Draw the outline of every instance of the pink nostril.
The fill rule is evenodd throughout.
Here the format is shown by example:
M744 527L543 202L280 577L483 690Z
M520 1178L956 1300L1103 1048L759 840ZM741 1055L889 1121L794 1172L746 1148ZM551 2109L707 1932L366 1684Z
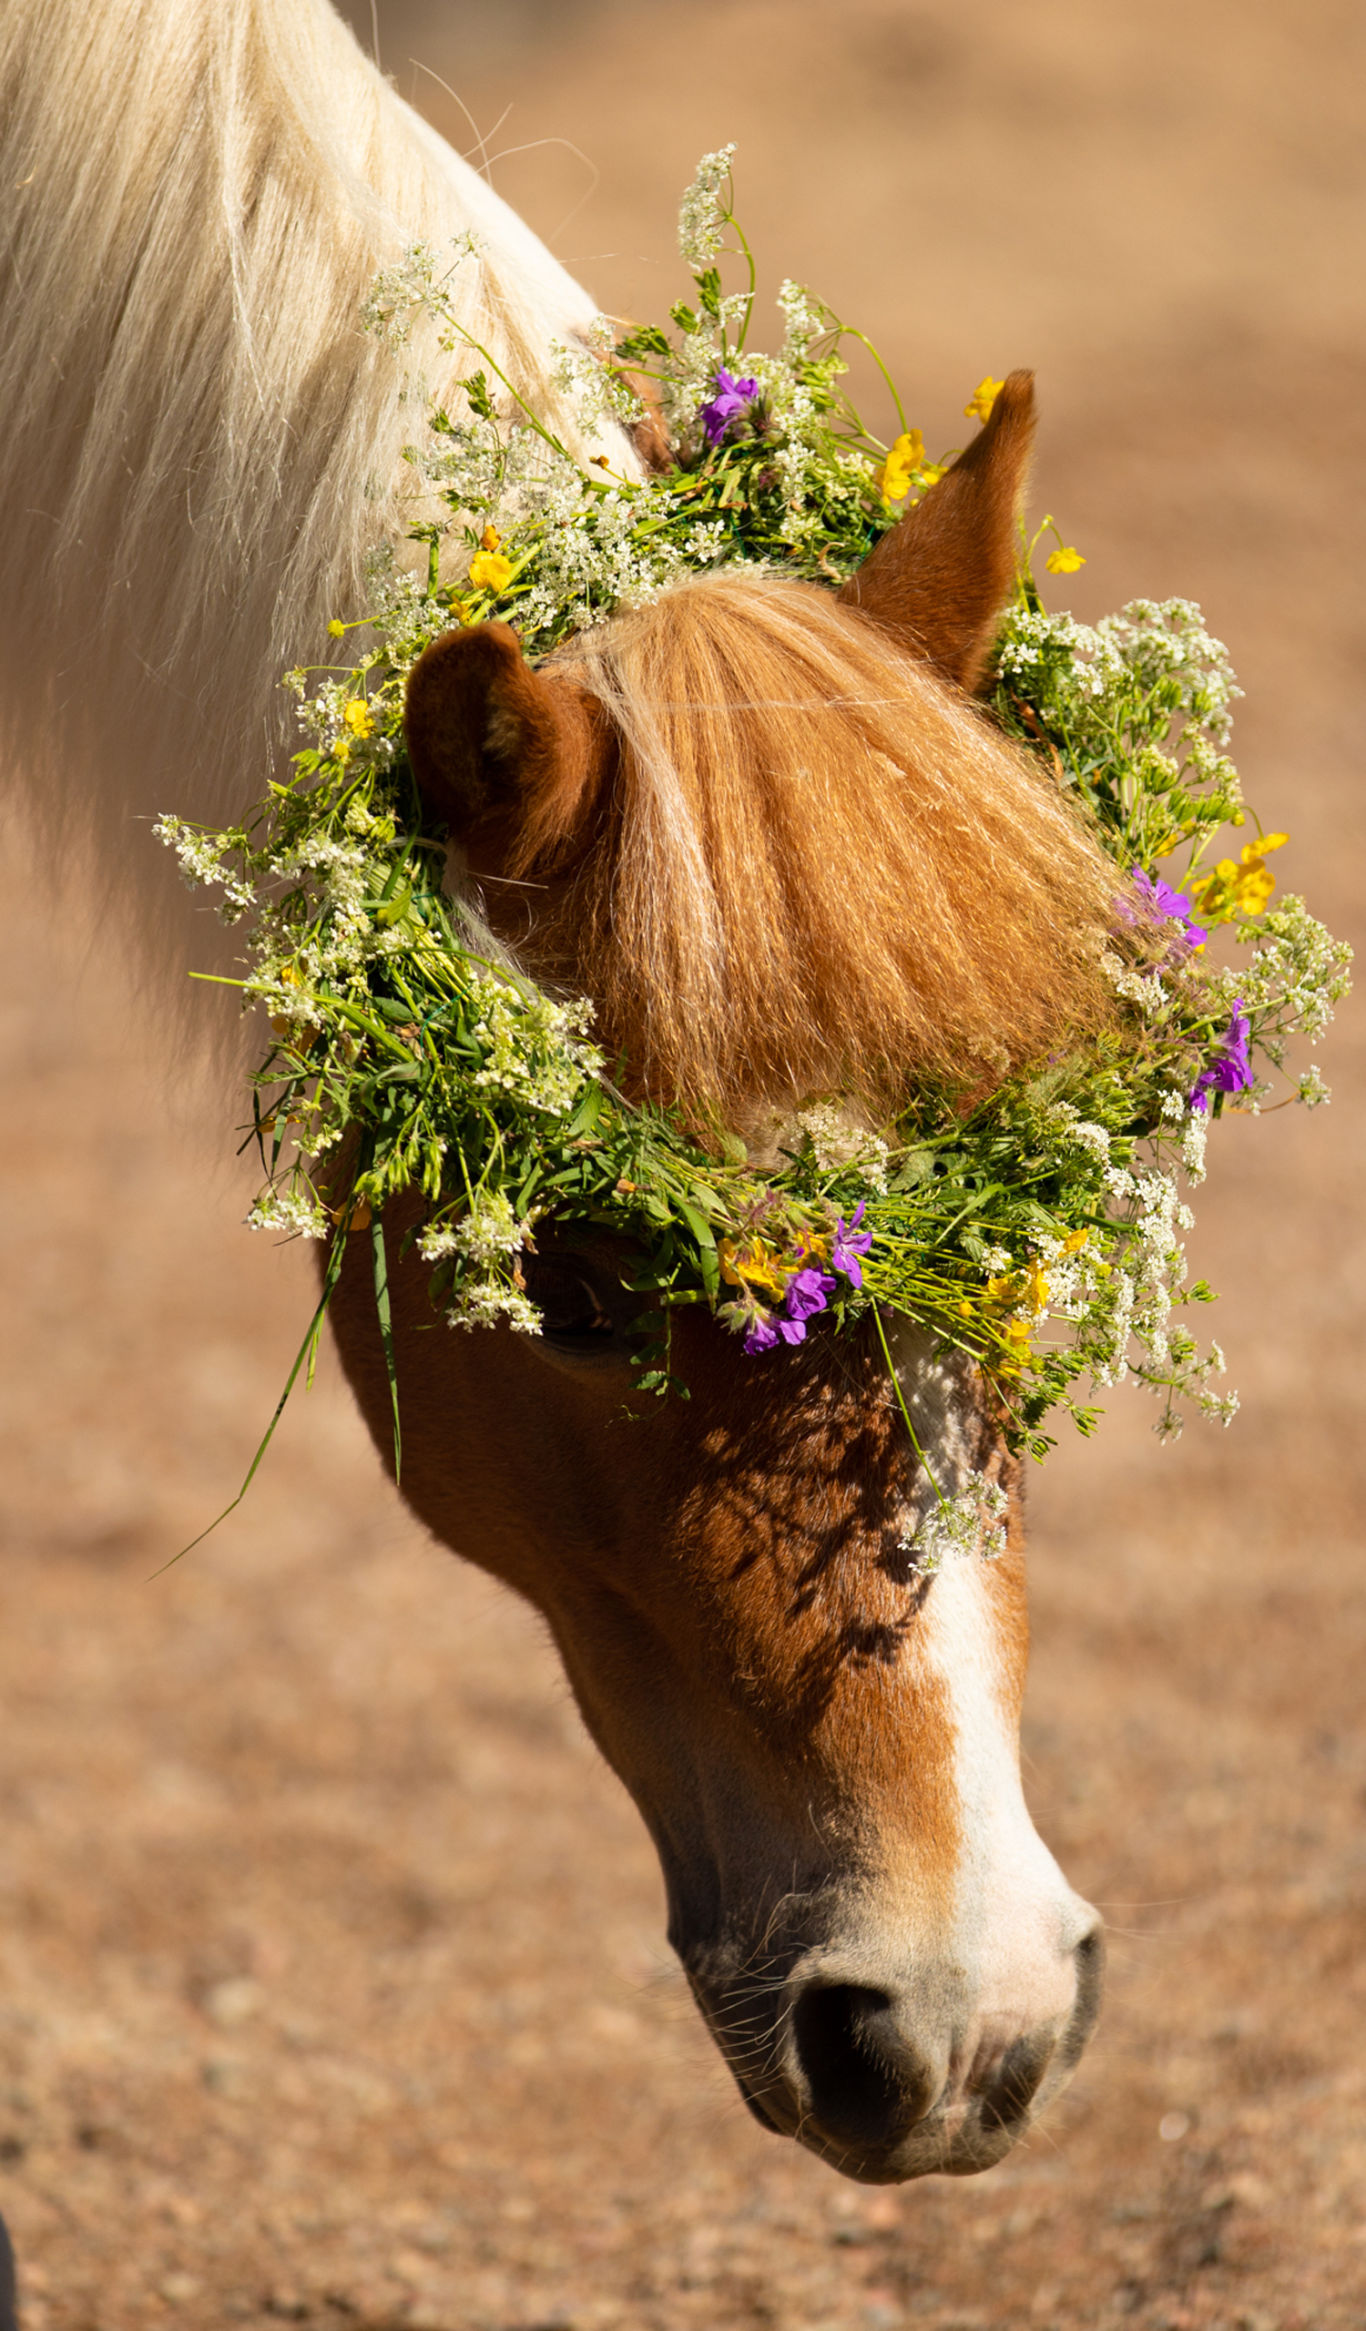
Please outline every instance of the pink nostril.
M810 2118L822 2134L845 2146L876 2151L897 2142L931 2111L942 2089L942 2076L902 2032L892 1996L874 1987L814 1981L801 1988L792 2010L793 2040L808 2096Z

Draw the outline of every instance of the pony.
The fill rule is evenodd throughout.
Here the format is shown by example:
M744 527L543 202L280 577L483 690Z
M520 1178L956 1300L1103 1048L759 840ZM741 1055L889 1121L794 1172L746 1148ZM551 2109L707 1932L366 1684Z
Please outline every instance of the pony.
M642 1811L664 1871L671 1944L755 2118L865 2182L983 2169L1003 2155L1071 2073L1098 2013L1102 1930L1033 1829L1020 1786L1018 1732L1027 1643L1021 1472L975 1372L903 1320L887 1323L898 1386L873 1348L814 1331L800 1350L755 1360L702 1314L679 1317L674 1364L692 1397L642 1405L630 1397L631 1296L618 1243L550 1226L524 1264L545 1334L434 1332L423 1270L405 1263L391 1277L407 1503L438 1539L527 1597L546 1617L588 1729ZM118 11L12 0L0 23L0 160L13 193L0 235L4 766L64 854L84 855L162 984L205 952L139 822L167 805L214 824L245 807L287 742L276 682L360 596L366 547L403 524L408 390L357 320L372 275L414 241L478 232L461 315L530 402L576 444L554 388L552 345L586 338L592 304L508 210L395 96L322 0L132 0ZM752 573L700 577L572 642L537 671L502 626L436 641L412 673L407 732L417 782L450 835L454 877L535 977L588 995L633 1091L665 1099L705 1095L762 1155L811 1096L838 1094L846 1128L874 1123L890 1092L950 1064L983 1087L1095 1017L1105 872L1056 792L974 702L1007 588L1033 418L1030 376L1013 374L973 447L889 534L841 594ZM900 1405L939 1484L951 1492L977 1473L1008 1496L1005 1552L917 1574L904 1548L925 1484ZM343 1364L382 1455L391 1446L390 1390L365 1273L344 1262L330 1313ZM463 359L430 340L416 352L430 396L450 395ZM635 476L649 452L610 428L595 450Z

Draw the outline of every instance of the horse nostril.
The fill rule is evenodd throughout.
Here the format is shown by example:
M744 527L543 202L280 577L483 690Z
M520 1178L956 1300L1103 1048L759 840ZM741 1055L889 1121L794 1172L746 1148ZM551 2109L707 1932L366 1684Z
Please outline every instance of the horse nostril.
M931 2110L942 2082L899 2030L893 2001L886 1992L868 1986L816 1983L803 1987L792 2009L793 2038L810 2097L810 2117L820 2130L840 2144L872 2149L899 2139Z
M1052 2031L1018 2039L1006 2051L996 2076L981 2102L981 2123L986 2130L1013 2128L1025 2119L1055 2052L1054 2036Z
M1065 2074L1074 2069L1098 2016L1104 1964L1104 1936L1098 1921L1074 1948L1076 1990L1071 2014L1060 2034L1054 2026L1021 2036L1008 2047L981 2101L981 2121L984 2129L1017 2129L1028 2117L1029 2109L1048 2071Z
M1099 2015L1105 1968L1105 1943L1102 1923L1098 1920L1075 1947L1076 1993L1072 2015L1058 2047L1059 2065L1070 2071L1078 2061L1094 2028Z

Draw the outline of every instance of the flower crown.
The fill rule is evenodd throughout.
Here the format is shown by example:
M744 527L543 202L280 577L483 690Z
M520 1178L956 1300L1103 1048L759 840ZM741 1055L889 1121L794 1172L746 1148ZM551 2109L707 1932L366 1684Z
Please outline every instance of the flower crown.
M1277 886L1267 861L1288 836L1258 831L1234 856L1213 856L1220 833L1247 820L1227 746L1236 687L1225 651L1189 601L1136 601L1092 627L1043 608L1031 564L1045 536L1051 575L1085 563L1047 517L1025 550L995 653L994 716L1071 791L1116 869L1115 1025L972 1105L945 1089L919 1089L879 1132L854 1130L836 1097L798 1111L778 1170L759 1170L730 1133L705 1142L678 1110L623 1099L592 1036L592 1005L552 1000L474 935L443 887L444 853L415 817L402 728L405 680L422 649L456 624L515 623L529 659L697 571L747 563L834 585L854 572L889 525L940 476L871 344L798 285L780 286L781 353L751 348L756 269L733 211L729 148L705 158L683 200L679 242L696 290L670 312L674 329L600 327L589 352L560 351L557 376L588 437L607 420L663 429L665 458L644 481L574 457L457 321L447 286L476 248L467 237L447 264L423 247L374 285L367 324L397 347L424 311L448 348L475 355L458 415L435 409L410 459L438 515L411 529L429 553L416 576L384 545L371 561L369 609L329 629L365 640L352 669L290 674L308 744L257 811L225 832L160 821L188 879L223 886L222 914L251 930L243 1003L266 1005L273 1041L255 1080L252 1129L268 1179L248 1218L254 1227L334 1241L310 1351L351 1235L368 1233L392 1384L383 1208L408 1189L427 1202L417 1251L431 1266L433 1299L453 1327L541 1328L518 1261L549 1217L626 1233L646 1308L634 1356L641 1391L668 1391L673 1311L700 1302L758 1358L802 1342L817 1316L841 1328L904 1313L984 1372L1013 1445L1042 1456L1055 1408L1088 1430L1096 1413L1078 1394L1133 1376L1160 1396L1159 1432L1179 1432L1183 1402L1228 1422L1237 1396L1213 1389L1225 1363L1177 1315L1212 1295L1185 1275L1183 1186L1203 1179L1207 1126L1228 1106L1256 1114L1277 1080L1307 1107L1328 1099L1316 1066L1285 1076L1289 1040L1321 1032L1346 989L1350 952ZM890 444L873 437L840 387L848 338L872 355L898 418ZM968 1518L943 1503L920 1558L979 1529L980 1498ZM984 378L964 412L985 422L1001 383ZM720 259L737 260L747 280L727 291Z

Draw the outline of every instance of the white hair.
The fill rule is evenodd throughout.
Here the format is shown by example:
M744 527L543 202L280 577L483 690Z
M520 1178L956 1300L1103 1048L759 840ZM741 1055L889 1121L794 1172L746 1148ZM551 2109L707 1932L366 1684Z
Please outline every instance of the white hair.
M551 343L582 337L592 302L508 208L389 88L323 0L3 0L0 32L0 770L34 799L47 855L87 854L104 882L134 893L144 933L169 939L184 963L189 923L175 912L175 871L142 822L164 807L216 823L240 813L263 789L264 768L288 737L281 670L326 654L328 618L359 612L365 552L403 527L404 445L418 430L414 367L438 397L476 360L416 342L404 361L361 330L360 309L376 272L420 239L439 249L472 229L481 251L455 278L462 316L529 400L573 444L575 431L551 384ZM202 915L191 951L204 960Z

